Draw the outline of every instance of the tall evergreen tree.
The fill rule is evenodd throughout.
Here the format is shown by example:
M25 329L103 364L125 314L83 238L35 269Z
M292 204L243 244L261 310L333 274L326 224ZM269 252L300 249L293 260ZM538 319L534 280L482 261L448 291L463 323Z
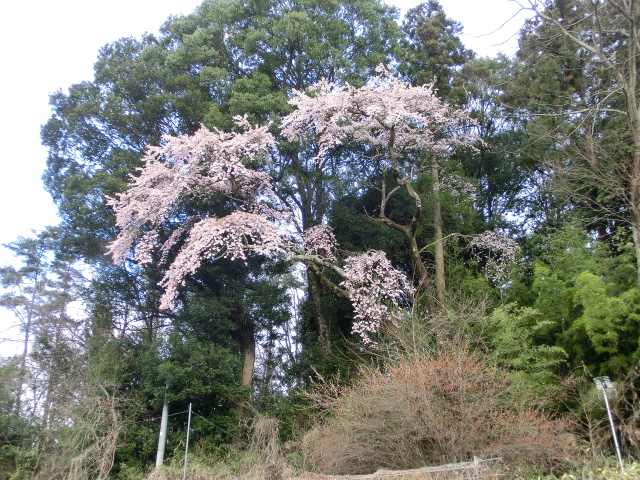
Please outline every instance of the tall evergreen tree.
M261 273L273 267L261 262L251 262L247 268L232 263L205 267L189 281L175 311L159 309L157 283L164 271L155 267L140 268L127 261L122 268L109 265L103 253L115 234L111 212L104 199L123 191L129 175L136 173L145 145L160 144L163 135L192 134L201 123L209 127L232 128L232 116L246 114L253 122L277 121L291 109L285 101L294 89L302 90L320 78L343 79L362 83L377 64L389 61L400 31L394 20L394 10L375 0L315 1L204 1L193 14L167 20L159 36L145 35L140 39L124 38L102 48L95 66L95 78L50 96L54 114L41 131L44 145L50 150L44 182L59 208L62 219L63 249L81 256L94 267L94 288L90 298L92 328L106 344L114 341L123 358L131 361L120 373L135 388L144 388L141 378L154 379L148 387L152 397L163 399L166 375L142 375L142 362L163 363L165 347L185 360L183 345L193 345L194 354L215 344L237 360L228 359L237 385L250 385L256 357L271 344L287 311L285 289L277 287L269 297L251 294L276 280ZM321 222L330 206L337 164L330 162L321 167L311 159L311 154L288 145L276 152L267 168L276 178L280 200L292 206L300 216L299 233ZM307 300L316 335L310 337L309 350L320 344L323 359L330 357L332 328L333 319L322 304L323 288L313 272L308 272ZM160 235L169 235L173 222L184 216L204 217L224 214L232 204L214 194L183 203L173 219L169 219ZM213 374L207 389L217 392L220 382ZM184 385L184 391L197 391L198 380L192 377L193 386ZM232 403L243 395L227 395Z
M447 17L442 5L436 0L429 0L407 11L402 27L404 35L401 45L400 54L400 72L408 78L415 86L433 82L440 96L446 99L452 94L453 82L456 73L465 63L474 58L474 52L464 46L458 35L462 32L462 24Z

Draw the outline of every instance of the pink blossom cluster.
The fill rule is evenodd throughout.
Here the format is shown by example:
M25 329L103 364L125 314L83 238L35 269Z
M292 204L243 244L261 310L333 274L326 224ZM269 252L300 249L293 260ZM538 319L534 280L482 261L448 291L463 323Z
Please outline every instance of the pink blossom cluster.
M117 264L123 262L144 227L156 228L171 217L172 208L185 196L196 197L200 196L207 197L215 193L219 193L234 199L242 210L255 211L258 207L258 198L273 197L270 175L246 167L243 162L248 158L267 156L276 143L266 127L248 127L245 118L236 118L237 123L247 128L244 133L229 133L216 130L211 131L203 127L194 134L175 137L164 136L164 146L148 147L139 176L135 177L130 188L113 199L107 200L116 213L116 224L120 231L118 238L111 245L109 251ZM152 236L141 239L140 249L150 251Z
M519 247L514 240L500 233L491 231L487 231L478 235L471 241L472 253L475 258L485 262L485 275L488 279L497 283L503 280L505 275L513 264L516 262Z
M440 189L449 191L454 196L468 199L471 202L475 202L477 196L476 193L476 186L472 183L459 175L451 174L445 174L440 180Z
M414 86L395 77L384 66L378 66L377 75L361 88L356 88L347 83L343 85L323 80L313 85L311 94L295 91L289 103L298 108L282 121L282 134L290 141L303 140L312 133L318 146L317 162L322 163L331 149L348 141L392 149L394 154L408 150L425 149L429 151L442 151L458 145L469 145L476 139L459 131L461 124L472 121L466 111L450 107L437 97L433 85Z
M134 261L140 265L150 265L154 262L153 253L160 248L160 243L158 233L156 230L150 230L141 237L134 252Z
M275 256L280 250L280 235L272 222L261 216L245 212L234 212L222 218L207 218L196 223L190 230L186 241L160 283L165 290L161 300L161 308L170 308L186 278L189 274L194 274L204 259L227 258L231 260L241 259L246 261L246 254L248 250L267 256Z
M365 344L373 344L371 336L379 331L382 324L385 320L393 319L401 307L401 301L413 295L415 289L405 274L394 268L387 258L385 253L380 251L370 251L359 255L348 257L345 261L344 271L346 278L340 285L348 290L355 314L355 321L352 327L352 332L361 336Z
M187 236L161 283L166 289L161 305L168 307L177 295L177 288L184 280L184 276L195 271L205 258L245 259L245 251L250 249L263 254L274 254L280 243L275 225L277 213L268 203L275 200L269 175L245 166L245 160L268 156L276 144L267 126L252 127L244 117L235 120L242 133L211 131L203 127L194 134L175 137L165 137L163 146L148 147L139 176L134 178L129 189L108 202L114 210L120 233L108 250L116 263L122 263L133 247L135 261L146 265L154 260L153 253L157 250L165 261L171 248ZM184 199L210 196L214 194L223 195L233 202L235 210L225 217L183 218L175 215L175 208ZM162 244L157 230L168 222L172 224L173 232Z
M306 253L321 256L332 262L336 262L335 250L337 243L333 230L330 226L322 224L310 228L303 233L304 249Z

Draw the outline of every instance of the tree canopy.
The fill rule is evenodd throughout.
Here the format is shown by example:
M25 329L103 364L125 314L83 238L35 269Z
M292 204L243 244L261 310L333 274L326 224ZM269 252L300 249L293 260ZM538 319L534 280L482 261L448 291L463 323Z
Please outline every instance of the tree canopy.
M40 132L49 157L42 180L60 211L61 225L9 244L19 264L1 268L2 306L13 312L22 335L23 353L0 364L0 456L0 467L24 478L139 478L153 463L164 406L171 412L165 434L175 464L187 439L187 411L193 412L193 438L200 458L228 458L228 452L251 451L273 470L298 456L328 474L331 465L352 474L351 457L362 468L418 467L417 462L454 462L470 455L504 454L507 466L536 465L536 474L567 468L581 438L595 455L609 452L602 412L595 409L592 377L607 375L619 383L615 406L621 440L630 457L639 458L637 385L640 356L640 132L637 95L638 3L633 0L525 2L532 15L522 29L515 57L480 58L459 39L463 26L446 15L446 3L430 0L409 9L404 17L380 0L205 0L191 15L168 18L157 35L118 39L100 49L92 78L50 95L52 115ZM499 428L474 417L479 404ZM475 433L463 449L463 433L469 424Z

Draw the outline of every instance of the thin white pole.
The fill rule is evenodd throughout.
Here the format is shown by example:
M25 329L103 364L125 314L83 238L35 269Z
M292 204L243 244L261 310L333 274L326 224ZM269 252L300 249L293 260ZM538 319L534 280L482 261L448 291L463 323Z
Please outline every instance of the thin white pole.
M183 476L183 480L186 480L187 476L187 465L188 453L190 434L190 430L192 410L192 405L190 402L188 412L188 421L186 441L185 452L184 465Z
M156 469L160 468L163 464L165 449L167 432L168 418L168 399L166 395L165 395L162 412L161 423L158 444L156 460L155 467Z
M611 429L614 442L616 450L616 454L619 462L620 470L624 471L622 456L620 445L616 433L614 421L608 398L606 391L606 388L603 388L604 397Z

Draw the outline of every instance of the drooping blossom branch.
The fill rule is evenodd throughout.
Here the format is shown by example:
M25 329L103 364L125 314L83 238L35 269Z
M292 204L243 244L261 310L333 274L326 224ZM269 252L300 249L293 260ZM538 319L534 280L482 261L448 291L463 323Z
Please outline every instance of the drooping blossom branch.
M501 233L490 231L486 231L474 237L470 243L473 257L484 263L483 269L486 278L495 283L503 281L510 268L516 263L519 246L514 240Z
M237 124L247 130L242 133L228 133L215 129L211 131L203 127L194 134L175 137L165 136L163 146L148 147L139 176L135 177L129 189L108 202L116 212L116 224L121 233L108 249L117 264L122 262L144 226L156 228L168 219L175 204L185 197L206 197L219 193L235 201L239 209L256 213L260 208L260 199L274 198L270 176L243 165L247 158L266 157L276 143L267 126L251 127L244 118L236 118Z
M356 321L352 327L352 332L361 336L366 344L372 343L371 335L379 332L381 326L384 321L392 320L405 302L415 293L415 289L404 273L394 268L382 251L370 251L363 254L349 257L345 260L344 270L346 278L340 284L349 291L355 314Z
M396 321L400 310L408 304L415 291L411 282L404 273L393 267L383 251L371 251L346 257L343 266L339 268L335 252L338 245L331 227L324 225L316 225L303 234L305 250L304 254L296 256L316 272L324 285L337 295L349 298L353 307L355 320L351 331L362 338L365 344L373 344L372 336L380 331L381 326L388 320ZM322 268L328 268L343 279L338 286L320 274Z
M245 259L244 251L250 248L262 253L273 253L280 244L276 227L277 211L269 205L275 199L269 175L252 169L245 165L246 160L268 156L276 144L267 127L252 127L245 118L237 117L236 122L242 133L209 130L203 127L194 134L175 137L165 136L163 146L148 147L139 176L133 178L130 188L108 202L114 210L120 233L108 250L116 263L122 263L133 248L134 261L143 264L154 262L153 251L159 251L162 259L167 259L170 249L184 240L160 285L166 287L161 306L168 308L177 295L177 289L187 274L192 274L205 258ZM232 213L220 218L211 216L182 218L175 210L183 200L209 197L215 194L223 196L234 206ZM174 228L172 234L162 243L158 232L161 226L168 223Z
M280 236L274 224L267 219L255 214L237 211L221 218L206 218L194 225L190 231L185 242L160 283L165 289L161 302L161 308L169 309L179 292L178 287L184 284L187 276L194 274L204 259L227 258L231 260L241 259L246 260L247 251L251 250L257 254L273 257L279 252L281 243Z

